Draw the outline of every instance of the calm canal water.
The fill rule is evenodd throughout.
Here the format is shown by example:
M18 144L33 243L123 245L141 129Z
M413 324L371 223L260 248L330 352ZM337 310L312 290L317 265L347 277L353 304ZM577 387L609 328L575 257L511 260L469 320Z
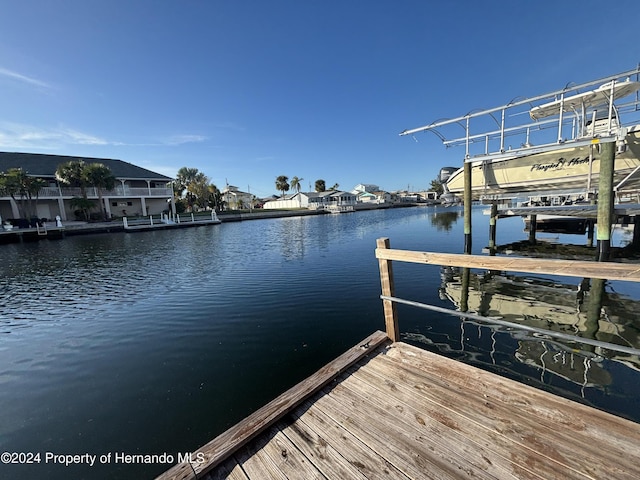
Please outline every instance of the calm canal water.
M40 453L40 463L23 466L0 464L0 478L153 478L172 464L130 465L116 460L116 454L177 454L194 450L376 330L384 329L377 262L374 256L375 238L389 236L393 248L459 253L464 249L461 211L430 207L373 211L348 214L261 220L169 231L69 237L63 240L0 246L0 451ZM640 385L639 358L566 346L546 339L461 322L459 318L399 306L400 330L407 341L640 422L636 406ZM581 330L589 294L581 280L472 273L469 309L570 332ZM460 302L460 272L397 263L394 267L398 296L454 309ZM598 338L638 347L640 286L621 282L606 283ZM498 221L498 244L526 238L520 218ZM487 244L488 220L479 209L474 211L474 254ZM97 455L94 465L56 465L46 454Z

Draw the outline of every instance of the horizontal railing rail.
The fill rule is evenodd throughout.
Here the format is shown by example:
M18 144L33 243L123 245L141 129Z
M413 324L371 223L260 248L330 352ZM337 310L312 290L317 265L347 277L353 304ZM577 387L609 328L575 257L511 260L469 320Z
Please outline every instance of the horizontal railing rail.
M383 306L387 334L392 341L400 341L396 304L402 304L493 325L522 330L549 337L603 348L633 355L640 355L640 349L601 341L594 339L530 326L464 311L445 308L396 297L393 276L392 261L396 261L432 265L525 273L544 274L606 280L616 280L640 282L640 265L622 263L513 257L504 257L424 252L391 249L388 237L377 239L376 257L379 262Z
M164 197L173 195L173 190L170 188L164 188L156 187L152 188L142 187L117 187L112 190L102 190L102 197ZM72 197L79 197L83 195L82 190L77 187L42 187L38 193L38 198L43 199L49 198ZM88 198L98 198L99 196L96 187L88 187L84 190ZM1 194L0 198L4 198Z
M193 213L188 213L172 215L162 214L155 216L151 215L142 217L123 217L122 219L124 228L126 229L138 227L143 227L147 226L151 227L163 224L189 224L220 222L220 221L215 211L209 211L211 212Z

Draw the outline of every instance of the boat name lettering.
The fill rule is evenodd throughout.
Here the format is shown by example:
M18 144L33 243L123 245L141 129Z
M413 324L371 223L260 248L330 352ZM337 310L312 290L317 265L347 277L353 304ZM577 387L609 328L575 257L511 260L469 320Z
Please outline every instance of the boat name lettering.
M559 158L556 162L543 164L539 163L532 165L530 172L531 171L538 171L561 170L566 166L567 167L580 165L589 162L589 156L583 158L581 157L575 157L567 161L565 158Z

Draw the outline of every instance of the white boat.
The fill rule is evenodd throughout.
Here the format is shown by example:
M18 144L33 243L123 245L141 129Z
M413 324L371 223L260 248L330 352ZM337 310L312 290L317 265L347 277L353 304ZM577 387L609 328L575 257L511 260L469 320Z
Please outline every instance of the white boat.
M528 144L518 149L506 151L501 155L471 161L471 186L473 199L513 193L534 192L543 191L550 195L554 192L597 191L600 170L601 144L615 137L616 145L614 184L617 188L640 189L640 125L621 127L615 107L610 109L606 103L610 99L622 98L640 90L640 82L627 81L613 85L607 83L597 89L535 107L530 110L532 120L572 112L580 119L579 134L574 140L535 148ZM464 192L464 169L460 168L450 175L446 183L446 190L455 194Z

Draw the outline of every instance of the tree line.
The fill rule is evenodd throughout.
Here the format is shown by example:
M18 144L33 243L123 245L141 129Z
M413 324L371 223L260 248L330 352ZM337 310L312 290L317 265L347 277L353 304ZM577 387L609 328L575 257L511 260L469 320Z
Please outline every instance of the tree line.
M275 186L277 190L282 192L283 198L288 190L292 189L299 193L302 188L302 183L303 178L299 178L295 175L291 180L290 185L288 176L281 175L276 178L275 182ZM326 183L324 179L319 179L315 181L315 192L322 192L327 191L326 187ZM338 190L340 184L336 183L327 190L332 191Z

